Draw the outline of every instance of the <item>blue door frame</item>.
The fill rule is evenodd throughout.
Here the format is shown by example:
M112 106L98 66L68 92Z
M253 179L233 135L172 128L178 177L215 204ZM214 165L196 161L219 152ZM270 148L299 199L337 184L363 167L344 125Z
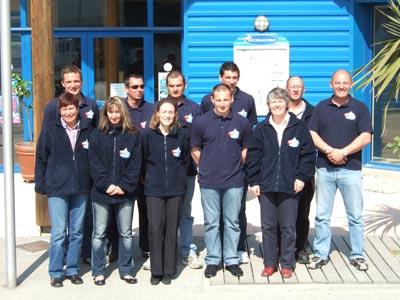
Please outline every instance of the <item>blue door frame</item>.
M120 30L122 29L114 30L92 30L85 28L85 31L69 30L64 30L54 29L54 38L80 38L81 44L81 67L84 84L82 90L84 94L92 98L95 98L95 89L94 84L95 80L94 71L94 38L143 38L144 54L144 70L145 90L146 100L153 102L154 100L154 72L153 68L154 62L153 37L151 33L147 32L131 30Z

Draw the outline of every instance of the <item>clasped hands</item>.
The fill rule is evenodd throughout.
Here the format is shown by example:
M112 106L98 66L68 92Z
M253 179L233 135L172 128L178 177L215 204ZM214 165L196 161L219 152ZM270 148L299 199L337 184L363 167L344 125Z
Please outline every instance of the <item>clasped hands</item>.
M331 162L336 165L342 165L346 163L348 159L343 149L331 148L332 149L328 152L326 152L327 157L329 160Z
M298 179L295 179L294 186L294 192L295 194L300 192L303 190L305 183L302 181ZM258 185L253 185L255 186L250 186L249 189L254 196L256 197L260 196L260 186Z
M106 193L111 196L120 195L124 195L124 192L120 187L113 184L112 184L107 188Z

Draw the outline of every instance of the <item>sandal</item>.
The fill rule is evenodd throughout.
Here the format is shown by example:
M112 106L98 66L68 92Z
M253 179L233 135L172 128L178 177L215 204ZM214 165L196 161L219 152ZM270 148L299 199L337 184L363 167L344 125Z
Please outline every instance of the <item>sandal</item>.
M104 286L105 284L105 279L104 275L99 275L93 278L94 282L95 285L100 286Z
M135 284L137 283L137 279L130 275L125 275L127 276L121 277L121 281L122 280L129 284Z

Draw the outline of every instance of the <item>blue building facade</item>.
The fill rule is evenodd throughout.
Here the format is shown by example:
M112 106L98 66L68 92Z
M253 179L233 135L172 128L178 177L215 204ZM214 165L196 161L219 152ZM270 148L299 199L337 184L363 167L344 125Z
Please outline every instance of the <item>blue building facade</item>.
M290 75L298 75L304 78L306 90L305 98L315 104L331 95L329 84L331 74L337 69L341 68L353 71L367 63L374 53L373 43L386 37L379 23L382 19L379 9L386 9L387 1L352 0L272 0L268 1L254 0L247 1L201 0L164 1L150 0L135 1L123 0L115 1L120 13L112 18L115 22L110 25L107 16L107 9L100 11L102 0L96 1L99 12L80 19L73 14L80 12L77 3L82 1L67 1L57 0L55 6L57 18L54 31L56 50L56 69L66 63L76 63L82 68L85 84L84 93L100 100L108 95L107 86L109 82L121 82L128 71L123 68L138 59L128 57L139 48L143 49L143 72L146 83L146 98L154 102L157 97L158 73L163 62L173 54L176 63L182 70L188 82L186 96L198 102L218 81L219 68L222 62L233 59L233 43L241 34L254 32L254 21L257 15L266 15L270 24L269 31L277 33L287 38L290 44ZM396 105L392 105L390 109L388 135L381 137L382 122L382 105L373 102L373 92L367 89L362 91L354 91L354 95L369 107L374 118L375 135L373 144L364 151L364 164L370 164L379 167L396 169L400 165L400 161L389 151L384 149L384 145L400 132L396 121L400 114ZM29 1L19 0L19 4L20 26L14 26L13 32L21 38L21 63L20 70L28 80L31 75L29 12ZM117 63L118 72L110 81L102 75L106 69L107 62L100 59L107 55L106 42L112 40L118 42ZM134 18L125 13L136 9ZM263 70L259 70L254 76L263 76ZM57 51L58 47L63 51L63 56Z

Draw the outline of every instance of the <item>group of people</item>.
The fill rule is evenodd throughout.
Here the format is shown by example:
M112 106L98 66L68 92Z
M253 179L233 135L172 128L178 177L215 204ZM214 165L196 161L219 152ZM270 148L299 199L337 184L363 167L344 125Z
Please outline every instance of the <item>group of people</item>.
M361 177L361 150L370 140L372 131L370 115L365 105L350 96L352 82L350 74L344 70L335 71L330 82L334 96L313 107L303 98L304 83L301 77L289 77L285 89L276 87L267 94L266 102L270 113L259 124L253 97L238 88L240 70L234 62L224 62L220 69L220 81L199 105L185 97L186 81L179 70L169 71L166 81L169 96L153 104L144 100L144 81L142 75L132 74L125 81L126 99L110 97L99 114L96 103L81 94L82 80L80 70L74 66L67 66L60 72L65 92L46 106L43 124L36 151L35 191L48 195L49 213L52 226L49 250L49 273L52 287L61 287L65 278L76 284L84 283L79 274L79 258L91 263L93 280L96 285L105 285L106 255L117 257L120 279L134 285L132 224L134 200L137 200L139 215L139 245L146 260L143 267L151 271L150 284L170 284L177 271L179 230L181 262L196 270L203 267L193 240L193 220L191 209L196 175L199 183L204 217L204 238L207 250L204 275L208 278L215 276L222 266L236 277L244 274L239 264L250 262L246 246L246 189L258 198L260 203L264 266L261 276L270 276L280 268L281 276L292 277L296 262L319 268L328 262L330 243L330 220L336 189L341 190L349 221L351 248L350 261L359 271L368 269L363 254L363 231ZM317 205L314 255L310 261L308 239L310 206L316 186Z

